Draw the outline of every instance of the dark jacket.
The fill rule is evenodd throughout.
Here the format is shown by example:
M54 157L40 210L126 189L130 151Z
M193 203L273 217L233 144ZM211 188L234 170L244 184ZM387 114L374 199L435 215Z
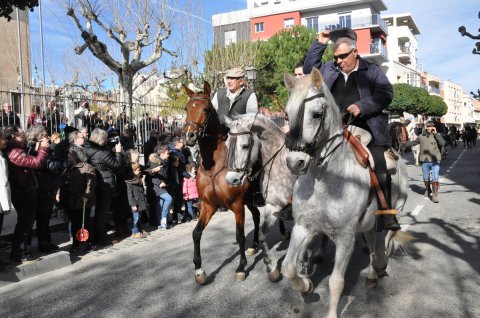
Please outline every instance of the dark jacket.
M123 153L114 153L106 147L102 147L91 141L85 145L85 153L88 159L88 162L93 165L97 172L97 184L101 185L103 184L115 188L116 183L115 170L120 168L123 163Z
M45 192L58 191L62 184L64 180L64 173L68 167L67 156L65 149L65 145L62 140L62 142L58 144L51 143L49 149L50 149L49 154L45 163L41 169L37 170L37 177L39 185L39 192Z
M9 178L12 194L23 195L21 194L36 192L38 189L38 181L34 171L42 168L47 159L48 151L48 147L40 147L36 155L28 155L25 149L21 148L14 148L8 149L6 153L8 160Z
M144 191L143 183L142 179L132 174L125 181L127 189L128 202L131 207L136 206L138 211L142 211L147 209L146 201L146 197Z
M83 201L86 197L86 207L92 207L95 203L96 173L95 168L91 165L85 162L81 162L76 165L69 168L66 174L65 181L61 189L61 204L68 209L83 209Z
M151 175L151 181L153 185L153 189L157 196L164 194L167 190L166 187L160 187L160 185L163 181L169 187L168 172L169 162L161 159L154 153L149 156L148 161L148 165L150 169L155 168L162 165L162 169L158 172Z
M379 66L371 63L359 57L359 65L356 80L360 98L355 104L360 108L361 112L359 117L367 122L375 140L375 145L389 145L388 122L388 115L382 112L391 102L393 98L393 89L391 84L386 76ZM314 66L319 69L323 77L325 82L330 90L341 73L335 63L331 61L324 63L321 60L327 45L315 41L310 48L304 62L303 69L305 74L309 74Z

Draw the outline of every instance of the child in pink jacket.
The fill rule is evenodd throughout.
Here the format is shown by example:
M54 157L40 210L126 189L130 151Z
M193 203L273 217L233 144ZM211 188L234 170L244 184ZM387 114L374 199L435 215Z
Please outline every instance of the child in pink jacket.
M184 219L188 221L197 219L197 214L194 210L193 204L197 201L199 197L197 188L196 183L196 172L194 164L186 164L186 171L190 174L190 178L184 178L183 183L183 197L185 202L186 208L189 214L189 216L185 213Z

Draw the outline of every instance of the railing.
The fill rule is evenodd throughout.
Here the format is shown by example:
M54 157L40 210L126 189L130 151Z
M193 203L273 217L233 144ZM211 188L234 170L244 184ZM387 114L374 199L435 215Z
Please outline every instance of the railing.
M352 18L350 25L346 25L353 29L360 28L369 27L377 25L386 33L388 33L388 27L385 21L384 21L379 14L375 14L371 16ZM345 25L341 25L338 20L322 21L320 17L319 21L319 25L324 25L324 29L329 30L341 29Z
M133 120L130 119L130 108L124 103L104 98L89 98L80 94L64 95L43 95L35 93L21 93L13 91L6 91L0 90L0 100L5 104L13 106L8 114L2 110L0 116L0 127L4 127L10 124L18 124L26 129L36 125L43 125L47 127L47 131L50 135L54 133L62 133L66 125L78 129L86 127L90 132L96 128L101 128L121 135L128 128L135 136L135 142L139 149L148 138L152 129L158 130L160 134L173 134L175 129L180 126L184 115L184 110L168 107L143 103L133 103L132 114ZM89 110L84 111L79 107L85 102L89 102ZM54 101L55 107L49 108L44 102L48 103ZM28 111L22 112L21 101L22 99L24 107Z
M370 45L370 54L379 54L383 56L387 59L388 59L388 52L387 48L382 45L380 39L373 39L373 41Z

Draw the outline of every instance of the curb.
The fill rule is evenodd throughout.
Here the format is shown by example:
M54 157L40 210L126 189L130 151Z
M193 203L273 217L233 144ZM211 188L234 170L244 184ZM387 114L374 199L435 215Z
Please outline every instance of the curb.
M4 271L0 273L0 286L20 281L52 271L71 265L70 253L65 251L61 251L40 257L36 260L24 263L17 266L11 264L6 266Z

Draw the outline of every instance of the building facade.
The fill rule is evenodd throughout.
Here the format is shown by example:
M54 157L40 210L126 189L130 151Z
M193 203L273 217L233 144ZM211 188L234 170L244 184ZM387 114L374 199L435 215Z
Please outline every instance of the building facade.
M0 33L1 37L0 46L0 74L0 101L2 104L6 102L10 103L13 107L16 113L22 113L20 93L20 64L22 67L23 90L29 93L31 89L30 85L32 76L31 72L30 45L29 16L29 10L23 11L19 10L19 17L18 22L15 12L12 15L12 20L8 21L4 18L0 18ZM27 107L26 112L29 110L29 100L25 98L25 103ZM19 52L19 44L21 47L21 55ZM20 37L19 39L18 28L20 28Z
M365 58L377 64L382 64L388 61L387 44L387 26L380 16L380 12L387 9L382 0L334 0L327 3L315 0L247 0L247 10L242 10L214 15L212 19L214 30L214 45L222 46L247 40L253 41L258 40L266 40L281 30L290 28L296 25L303 25L318 32L325 29L335 29L345 27L351 27L357 34L357 46L360 54Z

